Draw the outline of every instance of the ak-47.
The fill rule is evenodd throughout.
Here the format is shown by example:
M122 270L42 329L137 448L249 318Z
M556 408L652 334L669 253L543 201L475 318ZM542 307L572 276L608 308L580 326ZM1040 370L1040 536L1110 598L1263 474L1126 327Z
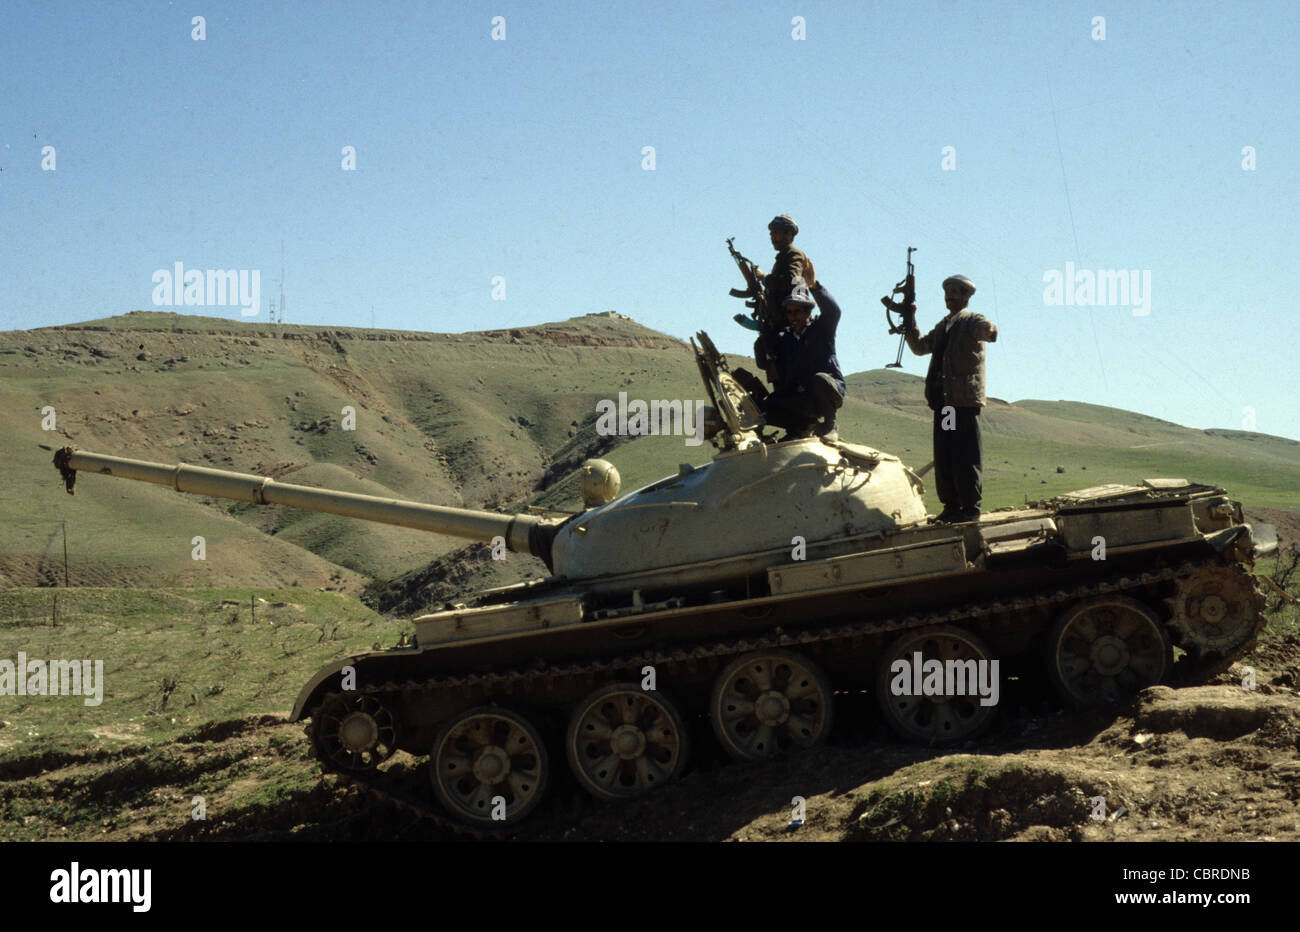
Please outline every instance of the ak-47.
M900 340L895 364L887 364L886 368L901 368L901 359L906 336L915 326L915 279L912 253L918 250L914 247L908 247L907 258L907 273L904 279L896 284L890 296L881 297L881 301L886 310L886 318L890 334L900 334ZM901 321L896 325L891 314L901 314ZM892 300L893 296L902 295L901 301Z
M771 318L767 302L765 288L759 276L756 264L738 252L734 247L734 237L726 240L731 257L735 260L746 282L746 290L730 289L730 296L745 299L746 307L751 309L750 318L754 323L742 322L742 326L756 330L763 326L773 327L779 331L779 323ZM735 315L739 323L744 320L744 315Z
M776 367L775 339L785 322L775 319L769 305L763 283L758 274L756 265L737 251L734 247L734 237L726 239L730 254L742 273L747 286L746 290L730 289L730 296L745 299L746 307L752 309L748 318L742 314L735 315L734 319L748 329L757 330L768 359L767 374L770 382L774 385L779 384L779 374Z

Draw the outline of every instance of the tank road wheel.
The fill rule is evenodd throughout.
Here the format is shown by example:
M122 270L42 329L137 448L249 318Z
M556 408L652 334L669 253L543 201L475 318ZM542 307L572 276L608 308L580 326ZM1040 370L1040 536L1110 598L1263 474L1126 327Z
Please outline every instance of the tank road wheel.
M339 771L355 773L372 769L390 758L397 749L396 728L393 713L375 696L352 693L331 695L312 717L312 740L318 757L326 766Z
M772 650L749 654L732 662L718 675L710 702L710 717L716 736L728 753L737 760L756 760L795 748L805 748L819 743L829 731L833 715L832 692L825 674L811 660L791 652Z
M687 760L687 735L682 717L672 703L657 691L643 691L637 683L615 683L594 692L579 704L571 717L566 737L566 750L572 771L586 790L598 798L617 799L639 795L673 779L680 774Z
M1094 707L1118 700L1143 688L1161 682L1172 665L1172 646L1159 620L1151 610L1136 600L1122 596L1108 595L1085 601L1067 610L1053 627L1047 644L1049 677L1064 700L1076 708Z
M430 759L430 770L434 791L449 812L464 822L481 827L505 827L519 822L538 805L546 788L549 777L549 760L544 743L537 729L519 713L492 706L482 706L465 711L444 725L435 739ZM493 818L494 811L500 817L504 805L504 818Z
M907 632L893 642L881 657L876 682L877 701L889 726L904 740L934 745L958 743L974 738L988 727L996 710L995 704L984 705L979 691L981 666L993 659L983 641L972 633L957 627L943 626ZM940 682L925 676L928 660L940 663ZM894 668L899 661L906 661L907 669ZM914 669L919 654L920 669Z
M1228 567L1218 567L1203 570L1178 581L1175 595L1166 601L1171 610L1170 624L1181 634L1180 645L1194 655L1203 675L1210 675L1228 667L1252 642L1266 622L1263 612L1265 600L1248 574Z

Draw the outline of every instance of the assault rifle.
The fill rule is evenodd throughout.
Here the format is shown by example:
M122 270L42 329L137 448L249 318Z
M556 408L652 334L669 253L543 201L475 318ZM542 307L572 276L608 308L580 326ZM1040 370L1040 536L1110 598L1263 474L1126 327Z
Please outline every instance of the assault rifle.
M918 250L914 247L908 247L907 258L907 272L905 278L896 284L890 296L881 297L881 301L886 310L886 317L890 335L899 333L900 339L896 361L892 364L887 364L885 368L901 368L901 360L907 333L915 326L913 306L915 302L915 279L912 253ZM901 321L896 325L891 314L901 314ZM892 296L902 295L901 301L894 301Z
M779 383L779 373L776 366L775 337L784 325L784 321L776 319L768 301L762 280L758 277L756 264L734 249L734 237L726 239L726 243L731 256L739 268L745 280L747 288L743 290L732 288L729 292L731 296L745 299L745 305L752 310L748 318L742 314L735 315L734 319L748 329L757 330L768 360L766 371L770 382L775 386Z

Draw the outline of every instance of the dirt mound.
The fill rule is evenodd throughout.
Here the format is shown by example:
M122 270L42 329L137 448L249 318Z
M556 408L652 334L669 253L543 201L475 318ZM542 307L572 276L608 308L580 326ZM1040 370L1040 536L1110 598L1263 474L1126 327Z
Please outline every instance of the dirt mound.
M920 781L916 788L871 792L858 808L863 810L856 823L847 827L846 838L853 840L911 840L994 841L1008 838L1029 827L1044 840L1078 840L1088 813L1089 788L1086 776L1055 767L1010 765L986 774L974 768L959 778L948 777L932 789L933 781Z
M1201 737L1230 740L1258 731L1268 724L1275 729L1295 729L1300 722L1295 701L1262 695L1236 686L1213 686L1175 690L1165 685L1146 689L1138 696L1133 728L1145 733L1160 733L1181 732L1188 738Z
M1266 680L1256 677L1271 686L1295 689L1300 681L1300 635L1288 634L1262 640L1253 652L1250 662L1253 665L1269 671L1270 675Z
M220 742L242 734L256 731L257 729L281 724L283 720L280 716L270 715L264 715L231 720L210 722L174 739L176 743L185 744L200 742Z

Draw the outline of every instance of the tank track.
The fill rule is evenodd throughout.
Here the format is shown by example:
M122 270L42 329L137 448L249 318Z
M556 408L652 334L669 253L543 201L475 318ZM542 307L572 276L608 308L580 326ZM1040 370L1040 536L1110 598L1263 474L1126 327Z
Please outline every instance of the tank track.
M1140 588L1191 575L1209 567L1226 565L1216 558L1208 558L1055 591L1027 597L970 603L939 611L787 633L777 626L764 636L733 639L687 649L651 651L616 658L487 673L382 683L359 687L348 695L389 693L400 691L456 689L484 685L503 695L526 694L532 687L544 692L555 679L633 669L649 663L670 671L679 663L691 668L701 661L770 648L793 648L817 642L851 641L887 632L964 621L1071 602L1082 598ZM475 828L450 817L425 795L431 796L426 773L423 795L390 779L384 771L345 773L326 767L326 772L336 775L342 783L359 786L411 813L431 820L450 831L480 839L500 838L524 828L544 825L548 817L539 811L523 823L497 829ZM1261 612L1248 640L1226 656L1187 654L1194 658L1179 682L1180 686L1203 682L1227 670L1235 660L1253 650L1268 620ZM1241 565L1230 565L1233 570L1253 581L1253 575ZM322 704L341 693L328 693L322 698ZM311 710L313 722L320 705Z

